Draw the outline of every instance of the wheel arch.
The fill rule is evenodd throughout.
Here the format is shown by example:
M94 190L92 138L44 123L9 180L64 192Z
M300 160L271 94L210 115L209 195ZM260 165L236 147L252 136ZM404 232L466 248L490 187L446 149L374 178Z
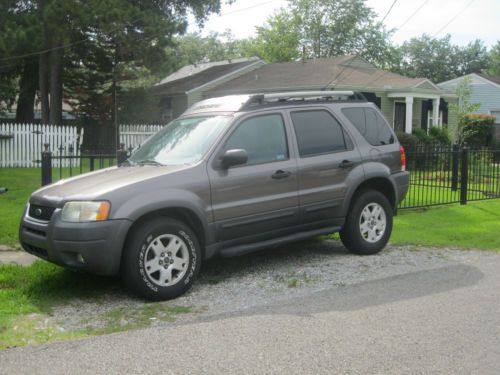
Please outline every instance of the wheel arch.
M123 247L125 248L127 241L129 241L135 230L145 223L145 222L159 218L168 218L177 220L182 222L190 228L194 233L199 243L202 254L202 260L205 256L205 248L208 238L208 231L202 220L194 210L184 206L175 206L171 207L161 208L142 213L139 217L136 218L128 230L125 239ZM122 251L122 259L125 252L126 251Z
M357 187L350 192L348 199L346 199L346 203L348 203L344 208L344 212L347 216L347 210L351 207L353 200L357 194L361 191L366 190L374 190L379 192L383 194L388 200L394 212L396 212L396 190L394 185L389 178L380 176L369 178L360 183Z

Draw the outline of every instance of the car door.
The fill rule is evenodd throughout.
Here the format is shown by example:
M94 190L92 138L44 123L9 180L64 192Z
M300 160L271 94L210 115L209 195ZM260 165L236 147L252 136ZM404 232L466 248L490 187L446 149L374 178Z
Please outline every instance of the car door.
M346 196L350 173L363 173L355 171L362 161L359 153L354 146L347 132L333 114L326 108L310 108L302 110L293 110L289 112L293 126L298 152L298 184L300 216L300 224L307 225L311 228L342 225L342 204Z
M211 190L212 208L219 241L228 241L232 244L252 242L272 238L289 232L291 227L298 224L297 171L296 160L289 144L288 131L282 112L271 112L243 117L232 129L217 152L208 167ZM246 163L225 169L217 165L217 159L226 151L232 149L245 149L249 157Z

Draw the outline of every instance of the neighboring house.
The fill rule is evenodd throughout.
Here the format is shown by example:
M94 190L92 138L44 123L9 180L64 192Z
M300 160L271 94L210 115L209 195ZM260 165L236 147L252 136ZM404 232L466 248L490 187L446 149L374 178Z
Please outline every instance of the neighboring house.
M257 68L265 64L262 60L255 58L246 58L190 65L184 67L155 84L152 91L161 98L161 103L163 110L161 122L166 122L179 116L189 107L193 104L203 99L203 93L214 87Z
M325 58L273 64L266 64L257 58L193 65L187 66L164 79L154 87L154 92L162 98L162 106L166 109L163 120L177 118L183 111L196 102L209 97L237 94L313 90L350 90L362 92L368 100L378 105L394 129L411 133L414 128L422 128L427 131L431 126L454 123L456 117L448 113L448 102L456 99L455 95L441 89L426 78L410 78L379 69L358 56L343 56L334 58Z
M468 75L444 82L438 84L438 87L449 92L455 92L459 83L463 81L466 77L469 77L471 81L472 96L469 100L472 103L477 103L481 105L479 109L476 113L483 114L489 114L496 117L496 137L500 140L500 77L496 76L490 76L479 73L473 73Z
M454 123L457 117L448 113L448 101L455 100L456 96L441 89L426 78L410 78L379 69L358 56L343 56L334 58L328 58L264 65L257 69L214 87L204 93L204 97L210 97L242 93L255 93L312 90L352 90L362 92L368 100L378 105L394 129L411 133L414 128L422 128L427 131L430 126Z
M13 102L13 105L7 110L0 112L0 121L11 122L15 120L16 116L17 104ZM63 108L62 116L64 121L75 120L76 118L73 108L67 103L63 101ZM41 104L39 100L35 100L34 115L34 123L40 123L42 118L41 113Z

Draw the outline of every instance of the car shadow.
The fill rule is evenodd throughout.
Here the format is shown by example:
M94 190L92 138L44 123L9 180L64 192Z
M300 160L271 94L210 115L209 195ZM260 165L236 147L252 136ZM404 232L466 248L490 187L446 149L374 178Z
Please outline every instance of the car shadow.
M345 286L338 286L291 299L283 300L238 311L201 317L182 324L192 324L227 319L235 317L263 315L284 315L308 316L321 313L339 311L354 311L391 303L414 299L440 293L445 293L462 288L470 287L484 278L484 274L475 266L460 264L455 264L429 270L425 270L373 280Z

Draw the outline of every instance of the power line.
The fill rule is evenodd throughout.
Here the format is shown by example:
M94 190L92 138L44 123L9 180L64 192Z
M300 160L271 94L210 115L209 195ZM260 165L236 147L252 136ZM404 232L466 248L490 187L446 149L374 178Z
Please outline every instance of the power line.
M394 34L396 33L402 28L418 13L430 0L425 0L407 19L397 28Z
M391 12L393 8L394 7L398 0L394 0L392 4L387 12L383 18L381 22L383 23L388 16Z
M449 25L459 16L476 0L472 0L468 3L467 3L465 7L464 7L454 16L442 27L433 35L433 39L435 37Z
M64 49L90 41L88 36L83 39L73 42L60 46L28 53L9 57L0 59L0 62L5 61L9 61L39 55L53 51ZM147 16L146 14L132 21L130 24L133 25L141 20ZM113 29L109 32L111 34L116 32L122 28L118 27Z

